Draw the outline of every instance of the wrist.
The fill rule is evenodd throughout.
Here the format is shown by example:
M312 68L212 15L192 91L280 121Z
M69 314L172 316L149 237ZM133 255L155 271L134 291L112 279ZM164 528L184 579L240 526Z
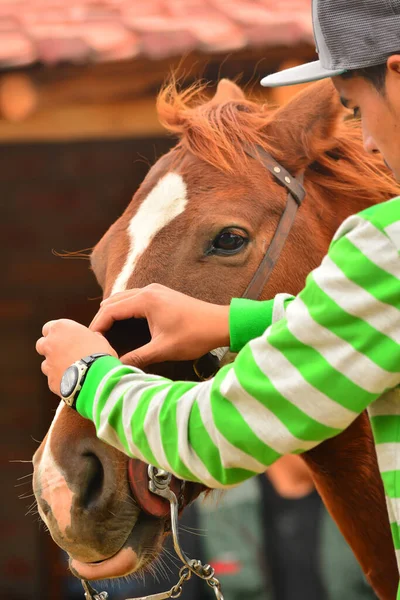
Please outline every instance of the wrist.
M214 305L213 312L213 317L210 324L210 328L212 332L213 348L224 347L229 347L230 343L229 318L230 306Z
M88 371L95 361L103 357L108 357L112 355L105 353L92 353L92 354L84 357L75 362L65 370L60 383L60 396L64 403L72 408L76 408L76 401L85 380Z

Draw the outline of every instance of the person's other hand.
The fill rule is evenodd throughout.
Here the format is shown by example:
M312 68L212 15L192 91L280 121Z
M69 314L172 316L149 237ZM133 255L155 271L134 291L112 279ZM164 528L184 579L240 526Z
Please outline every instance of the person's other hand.
M103 336L93 332L86 327L74 321L65 319L48 321L43 327L42 332L43 336L36 342L36 351L45 358L41 365L42 372L47 376L49 388L56 394L60 396L60 384L63 373L74 362L86 356L96 353L107 353L117 357L117 354L108 342Z
M150 364L175 360L192 360L200 357L216 347L229 346L229 306L221 306L201 301L158 284L152 284L143 288L133 289L116 294L103 301L99 311L90 325L90 329L95 332L104 333L109 330L115 321L133 318L146 318L152 338L149 343L119 358L123 362L141 369Z

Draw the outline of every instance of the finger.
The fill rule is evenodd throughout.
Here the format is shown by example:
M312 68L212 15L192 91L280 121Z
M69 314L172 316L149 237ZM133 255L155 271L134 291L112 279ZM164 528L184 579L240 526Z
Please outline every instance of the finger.
M57 320L52 320L45 323L42 329L42 334L43 336L47 336L52 326L56 321Z
M144 301L140 299L140 295L133 298L128 297L118 302L103 306L93 320L89 327L93 331L100 332L102 333L109 330L115 321L128 319L133 317L140 318L145 316L145 310Z
M142 370L150 364L154 364L166 359L160 357L160 350L153 341L139 348L120 357L121 362L124 364L135 367Z
M48 364L46 360L44 360L41 364L41 370L43 374L47 376L49 371Z
M145 288L131 288L131 289L116 293L101 301L100 306L102 306L114 303L126 298L127 297L132 297L136 295L144 289Z
M36 343L35 348L38 354L43 355L45 354L45 344L46 338L44 337L42 337L38 339Z

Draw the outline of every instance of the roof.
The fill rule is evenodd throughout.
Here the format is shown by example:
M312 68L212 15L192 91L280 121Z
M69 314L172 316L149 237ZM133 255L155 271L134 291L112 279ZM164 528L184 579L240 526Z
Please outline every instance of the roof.
M207 53L232 51L259 46L290 46L305 42L312 43L311 0L79 0L0 0L0 67L12 67L41 62L45 64L56 64L60 62L95 62L142 57L147 57L155 60L184 54L193 50Z

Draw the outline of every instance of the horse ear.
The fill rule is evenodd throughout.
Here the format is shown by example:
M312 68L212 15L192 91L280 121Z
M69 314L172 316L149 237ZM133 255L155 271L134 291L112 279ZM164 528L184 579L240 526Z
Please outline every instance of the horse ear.
M268 132L281 154L282 163L294 173L305 168L335 144L334 137L336 131L343 119L344 110L334 86L329 79L309 86L297 95L286 105L276 111L268 126Z
M232 100L245 100L245 95L243 91L237 84L230 80L226 79L221 79L218 83L215 95L211 100L211 104L220 104Z

